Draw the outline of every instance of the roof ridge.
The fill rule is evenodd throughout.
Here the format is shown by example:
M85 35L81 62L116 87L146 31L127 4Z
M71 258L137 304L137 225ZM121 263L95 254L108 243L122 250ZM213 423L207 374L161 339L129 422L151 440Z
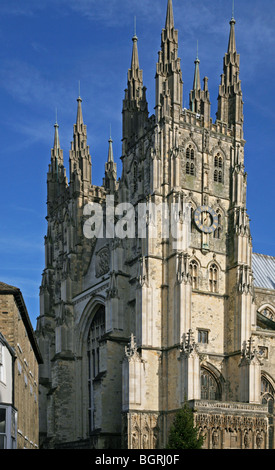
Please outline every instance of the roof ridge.
M275 256L271 255L267 255L265 254L252 252L252 257L254 255L263 256L269 258L274 258L275 260Z

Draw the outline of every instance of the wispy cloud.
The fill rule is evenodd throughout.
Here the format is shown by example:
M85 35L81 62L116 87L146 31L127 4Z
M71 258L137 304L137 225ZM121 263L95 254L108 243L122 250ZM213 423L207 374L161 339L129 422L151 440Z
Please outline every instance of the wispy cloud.
M2 65L0 72L0 84L7 91L17 100L25 104L42 103L44 104L56 102L59 98L59 94L57 92L53 82L46 78L36 67L31 64L20 60L12 59L10 60L6 60Z
M25 239L21 236L9 236L4 238L3 235L0 239L0 253L5 253L3 254L12 253L13 255L17 252L27 253L28 252L34 253L35 252L44 252L44 247L40 240L35 241L32 237Z

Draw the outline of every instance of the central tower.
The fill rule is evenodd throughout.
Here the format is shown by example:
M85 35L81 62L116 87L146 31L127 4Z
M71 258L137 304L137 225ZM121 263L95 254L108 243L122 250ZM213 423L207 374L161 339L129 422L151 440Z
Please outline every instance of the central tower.
M215 122L211 117L211 107L207 76L201 81L199 56L195 58L193 87L189 95L189 109L183 108L183 81L178 49L178 32L175 28L172 0L168 0L165 26L162 33L155 78L155 113L150 117L138 52L138 39L135 34L122 111L122 173L118 182L111 137L102 187L93 185L91 175L92 162L82 112L82 99L78 97L77 116L70 155L70 182L67 181L57 124L48 175L48 232L45 238L46 263L41 290L41 314L38 320L37 334L44 361L40 371L42 432L44 447L76 446L103 448L164 448L175 411L181 408L186 399L195 411L195 418L208 448L232 446L232 428L239 448L248 424L254 439L264 443L267 424L265 409L260 403L261 364L253 342L256 337L256 313L252 267L252 243L246 205L246 175L244 167L243 104L240 76L240 58L236 48L235 19L231 18L228 47L224 58ZM101 236L86 237L82 229L89 214L88 227L93 231L95 210L104 215L101 221L116 221L116 229Z

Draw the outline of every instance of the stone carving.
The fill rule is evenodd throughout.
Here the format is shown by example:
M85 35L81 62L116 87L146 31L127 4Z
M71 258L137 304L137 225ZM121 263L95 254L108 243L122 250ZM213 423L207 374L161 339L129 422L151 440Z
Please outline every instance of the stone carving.
M264 439L262 433L263 432L258 432L256 436L256 444L258 449L261 449L263 440Z
M109 247L104 247L97 253L96 260L96 276L97 278L103 276L103 275L108 273L109 269L110 259Z
M218 448L219 444L219 434L217 430L215 429L214 428L212 435L212 447L214 448Z
M180 346L181 354L186 355L190 355L194 352L197 352L197 344L196 344L194 339L194 335L191 329L189 329L189 331L185 334L183 334L182 339L181 348Z
M240 365L249 364L253 362L255 363L256 362L260 363L260 357L259 352L254 345L254 341L252 337L248 340L248 341L244 343L242 351Z
M249 416L230 414L222 414L214 413L208 414L199 412L195 412L195 421L201 433L203 431L205 436L204 445L205 448L210 441L212 448L230 448L231 446L235 447L237 443L243 442L243 448L262 448L267 432L267 421L265 417L254 416L254 413ZM233 434L235 435L235 439L232 441ZM208 435L210 439L206 439Z
M137 346L135 338L132 332L128 346L125 346L125 355L127 360L128 358L128 361L137 359L137 360L141 361L141 359L140 355L137 350Z
M132 449L155 449L157 445L158 437L159 430L157 424L158 419L158 415L153 413L147 413L149 414L141 413L133 413L128 415L128 434L130 437L129 441Z
M249 432L247 431L245 431L244 438L244 446L245 448L249 448L250 446L251 440L249 434Z
M141 257L138 264L138 269L137 278L139 286L142 287L146 285L147 285L148 277L148 261L145 257Z

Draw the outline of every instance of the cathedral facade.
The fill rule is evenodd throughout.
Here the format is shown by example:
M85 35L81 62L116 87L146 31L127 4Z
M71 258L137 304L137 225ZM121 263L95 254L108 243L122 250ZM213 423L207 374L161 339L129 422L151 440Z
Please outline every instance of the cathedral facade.
M246 205L247 176L244 169L243 99L240 77L240 61L235 38L235 18L231 18L228 48L224 57L215 123L210 116L211 109L207 76L201 82L198 57L195 61L194 81L190 96L189 109L183 108L182 74L178 50L178 32L175 28L172 1L168 0L165 26L162 32L155 79L156 91L155 114L149 116L146 92L139 63L137 37L133 37L132 56L123 103L122 174L118 180L111 138L102 187L92 184L91 159L82 112L81 97L77 101L77 116L70 153L69 179L66 174L57 123L48 174L47 220L48 228L45 238L45 264L40 291L41 307L36 332L44 363L40 367L40 446L45 448L160 449L166 446L171 423L176 412L187 399L194 412L194 419L204 437L204 448L233 449L274 448L275 349L275 258L254 253Z

